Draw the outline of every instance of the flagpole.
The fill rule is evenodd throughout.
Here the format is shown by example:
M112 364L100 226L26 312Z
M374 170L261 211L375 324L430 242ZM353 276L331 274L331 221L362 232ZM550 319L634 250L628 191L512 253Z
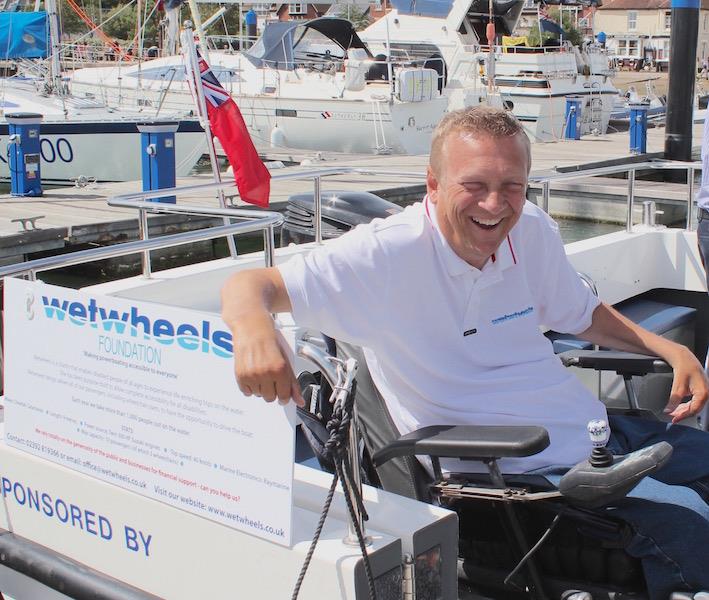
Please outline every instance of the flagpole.
M539 42L539 46L542 47L543 45L541 22L540 11L540 3L537 3L537 13L538 27L540 39Z
M199 71L199 64L194 39L192 22L188 20L184 22L184 30L181 37L182 46L189 54L189 62L192 73L200 120L205 132L212 171L216 182L222 181L217 160L214 140L209 122L206 103L201 82L201 75ZM227 239L230 254L232 258L236 258L238 254L234 237L230 235ZM222 209L227 207L223 189L217 190L217 196ZM223 219L225 226L232 223L227 216Z
M196 0L188 0L188 4L192 17L196 31L205 59L209 59L208 45L205 38L205 32L203 28L201 17Z

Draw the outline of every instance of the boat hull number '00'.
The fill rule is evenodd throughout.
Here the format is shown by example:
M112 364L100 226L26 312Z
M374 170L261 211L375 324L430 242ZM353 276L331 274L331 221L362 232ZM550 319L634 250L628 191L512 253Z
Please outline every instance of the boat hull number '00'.
M57 161L68 163L72 163L74 156L73 149L69 141L65 138L60 137L53 140L46 138L41 139L40 147L42 160L47 163L53 163ZM7 164L7 157L0 153L0 162Z

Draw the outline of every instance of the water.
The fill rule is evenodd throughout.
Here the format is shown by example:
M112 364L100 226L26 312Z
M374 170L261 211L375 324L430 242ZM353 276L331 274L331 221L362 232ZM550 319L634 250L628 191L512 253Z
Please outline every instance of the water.
M560 234L564 243L569 243L602 235L618 231L624 230L626 226L619 224L607 223L587 221L575 219L566 219L559 218L555 219L559 226Z

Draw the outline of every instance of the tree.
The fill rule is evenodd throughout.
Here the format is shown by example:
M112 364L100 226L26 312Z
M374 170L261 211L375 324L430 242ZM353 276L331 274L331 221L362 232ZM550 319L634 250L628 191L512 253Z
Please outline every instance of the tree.
M239 19L240 13L238 4L227 4L225 13L206 30L206 35L225 35L236 36L240 34ZM199 3L200 14L204 20L208 18L223 6L216 3ZM246 25L242 22L241 31L242 35L246 35ZM247 10L242 8L242 19L244 18Z
M346 19L352 22L356 31L361 31L371 24L370 16L366 13L366 9L360 6L361 5L347 3L347 4L338 3L333 8L332 12L335 16Z
M566 34L563 38L568 41L577 46L581 46L583 39L583 35L575 27L568 13L564 13L562 23L562 27ZM537 47L542 46L548 40L558 39L557 35L547 32L542 32L541 37L538 22L536 22L530 29L528 36L528 42L530 46ZM556 8L552 8L547 10L550 18L559 23L560 10Z
M125 9L125 2L121 0L83 0L77 2L97 26L106 21L102 29L109 36L119 40L132 41L136 33L137 13L137 7L136 3ZM72 39L84 35L89 31L89 27L74 11L66 2L61 2L60 7L62 33ZM157 43L157 24L162 14L154 11L152 16L144 27L144 45L147 46ZM146 0L142 3L141 12L145 15L150 14L153 6L151 0ZM149 2L147 12L145 2ZM100 39L94 34L93 39Z

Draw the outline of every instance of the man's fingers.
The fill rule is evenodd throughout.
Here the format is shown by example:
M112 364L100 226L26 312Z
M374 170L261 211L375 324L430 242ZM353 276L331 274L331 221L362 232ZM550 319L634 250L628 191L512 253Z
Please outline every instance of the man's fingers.
M699 412L701 408L701 403L693 399L689 401L681 404L674 409L670 414L672 418L672 423L677 423Z
M276 399L277 395L276 390L276 386L275 382L268 381L263 383L260 387L259 391L259 395L267 402L272 402Z
M291 393L294 377L288 377L286 378L279 378L276 382L276 391L278 399L279 404L283 405L287 404L291 397ZM296 383L297 386L297 380Z
M300 387L298 381L294 378L292 383L291 390L291 396L296 405L300 407L305 407L305 401L302 395Z
M665 414L671 414L681 405L682 401L686 396L686 394L682 394L673 388L670 394L668 402L664 410Z

